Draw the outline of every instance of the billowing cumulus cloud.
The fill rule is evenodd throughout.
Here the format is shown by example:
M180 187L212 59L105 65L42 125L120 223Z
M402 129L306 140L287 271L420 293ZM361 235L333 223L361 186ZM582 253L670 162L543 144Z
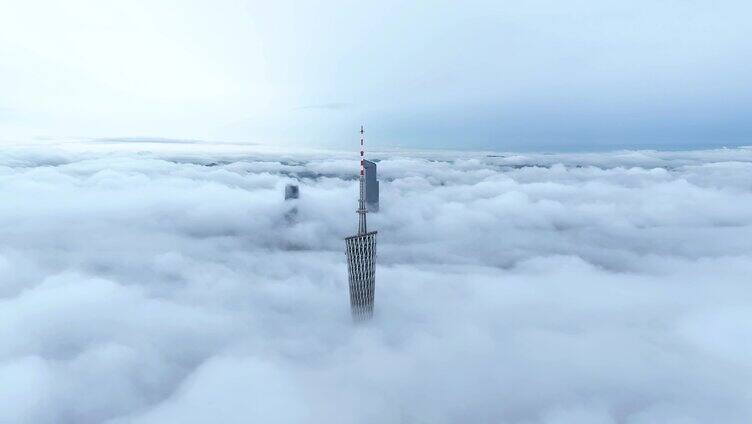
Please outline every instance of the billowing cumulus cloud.
M350 322L342 238L356 230L356 184L352 154L242 153L181 145L142 145L101 154L112 142L77 150L6 149L0 156L0 407L0 422L69 423L339 422L386 423L665 423L748 422L752 419L752 291L748 290L752 264L752 149L675 152L633 151L595 154L535 155L427 152L378 154L382 209L368 220L379 233L375 319L362 326ZM297 180L302 189L294 221L287 218L293 205L283 200L283 185Z

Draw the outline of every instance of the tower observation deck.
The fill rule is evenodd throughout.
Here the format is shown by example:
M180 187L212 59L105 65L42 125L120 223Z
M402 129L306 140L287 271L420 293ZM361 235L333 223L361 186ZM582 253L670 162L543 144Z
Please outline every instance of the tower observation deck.
M360 134L360 171L359 182L358 233L345 239L348 268L348 277L351 311L354 321L362 321L370 319L373 315L375 283L376 231L368 232L366 216L368 211L366 206L365 191L364 160L364 131L361 125Z

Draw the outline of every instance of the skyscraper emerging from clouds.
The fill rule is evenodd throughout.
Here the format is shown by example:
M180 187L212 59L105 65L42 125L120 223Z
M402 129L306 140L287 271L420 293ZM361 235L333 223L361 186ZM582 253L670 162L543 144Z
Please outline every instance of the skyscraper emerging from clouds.
M299 186L295 184L287 184L285 187L285 202L291 204L292 206L285 214L285 218L288 224L292 224L296 221L298 212L297 201L299 197Z
M348 267L348 274L350 301L352 316L355 321L369 320L373 316L375 282L376 231L368 232L367 227L366 216L368 211L366 206L364 140L364 131L361 125L360 153L359 200L359 206L357 211L359 219L357 235L345 238Z
M377 179L377 167L376 163L368 160L364 160L365 180L365 195L366 205L369 212L378 212L379 208L379 182Z

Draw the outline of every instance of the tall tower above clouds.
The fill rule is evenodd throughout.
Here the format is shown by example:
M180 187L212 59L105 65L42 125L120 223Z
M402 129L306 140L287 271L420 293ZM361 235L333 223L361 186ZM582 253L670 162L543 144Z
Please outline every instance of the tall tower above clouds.
M366 219L367 211L365 193L365 184L364 133L362 125L360 131L360 171L359 182L358 233L352 236L345 238L351 311L354 321L363 321L369 319L373 316L375 281L376 231L368 232Z

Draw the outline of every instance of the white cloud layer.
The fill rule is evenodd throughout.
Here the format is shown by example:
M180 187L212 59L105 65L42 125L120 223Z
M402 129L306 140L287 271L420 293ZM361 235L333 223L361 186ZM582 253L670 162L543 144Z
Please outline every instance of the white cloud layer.
M164 150L160 153L109 153L6 149L0 156L0 410L0 422L69 423L341 422L382 423L739 423L752 421L752 291L749 287L752 259L752 149L660 153L647 151L588 154L491 156L479 153L380 153L381 209L368 223L380 232L375 319L359 327L350 322L342 238L356 229L354 162L347 154L250 154ZM282 187L300 178L297 222L288 225Z

